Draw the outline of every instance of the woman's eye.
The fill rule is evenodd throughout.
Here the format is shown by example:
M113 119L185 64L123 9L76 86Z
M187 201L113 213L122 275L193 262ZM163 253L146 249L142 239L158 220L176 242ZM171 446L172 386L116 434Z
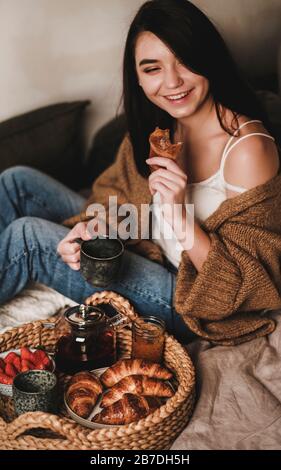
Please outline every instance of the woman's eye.
M157 71L160 69L158 68L151 68L149 69L145 69L144 72L146 73L155 72L153 71Z

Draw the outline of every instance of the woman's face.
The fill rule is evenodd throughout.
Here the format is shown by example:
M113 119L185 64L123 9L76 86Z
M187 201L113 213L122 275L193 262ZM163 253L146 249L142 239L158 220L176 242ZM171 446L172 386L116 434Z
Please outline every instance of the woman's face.
M150 32L143 32L138 37L135 50L136 69L140 85L149 100L172 116L177 119L183 119L193 115L200 109L207 100L209 96L209 83L207 79L201 75L195 74L181 64L175 56L161 40L157 36Z

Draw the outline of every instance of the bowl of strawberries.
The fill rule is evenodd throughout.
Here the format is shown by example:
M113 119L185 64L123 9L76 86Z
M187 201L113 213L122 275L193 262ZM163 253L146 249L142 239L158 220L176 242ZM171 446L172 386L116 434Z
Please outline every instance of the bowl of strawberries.
M12 397L12 386L14 378L18 373L30 370L48 370L54 373L55 367L55 362L44 350L25 347L18 349L13 349L0 354L0 394L7 396Z

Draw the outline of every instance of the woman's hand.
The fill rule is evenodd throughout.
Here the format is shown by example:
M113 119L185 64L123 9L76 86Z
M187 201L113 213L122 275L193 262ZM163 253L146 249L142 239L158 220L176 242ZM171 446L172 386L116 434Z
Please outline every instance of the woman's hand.
M156 165L161 167L152 173L149 178L149 188L152 195L153 195L158 191L160 194L162 203L173 204L185 204L186 187L188 178L186 174L181 170L177 163L170 159L162 157L154 157L146 160L149 165Z
M152 195L154 195L157 191L160 195L160 200L161 204L166 204L167 206L163 212L164 217L174 228L176 220L185 215L185 201L187 181L188 179L186 174L181 169L176 162L170 159L162 157L155 157L145 160L150 165L157 165L161 167L153 172L149 177L149 188ZM175 204L182 206L175 207Z
M60 241L57 247L57 252L61 257L63 261L67 264L74 270L80 270L80 245L76 242L73 241L77 238L80 238L84 240L88 240L93 237L87 232L87 222L80 222L75 225L67 235L67 236Z

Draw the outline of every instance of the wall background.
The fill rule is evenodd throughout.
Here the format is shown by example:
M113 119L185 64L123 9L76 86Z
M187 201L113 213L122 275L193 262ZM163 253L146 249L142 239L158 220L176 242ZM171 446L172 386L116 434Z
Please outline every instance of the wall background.
M70 100L91 98L92 104L88 111L87 128L88 139L105 122L115 114L121 94L121 77L123 48L128 25L143 0L0 0L0 59L1 63L0 86L0 121L27 111L47 104ZM194 0L193 2L204 10L213 19L228 43L234 55L248 76L263 81L267 77L271 80L277 69L278 47L281 41L281 0Z

